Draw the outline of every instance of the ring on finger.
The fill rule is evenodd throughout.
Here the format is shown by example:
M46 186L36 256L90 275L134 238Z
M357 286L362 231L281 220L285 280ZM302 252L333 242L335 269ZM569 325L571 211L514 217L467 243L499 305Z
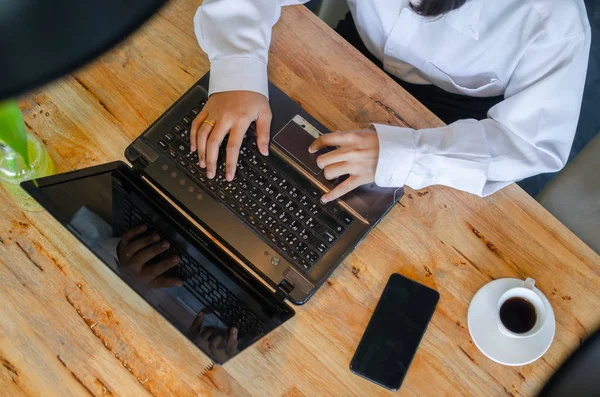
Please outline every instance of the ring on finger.
M212 122L207 120L204 120L203 123L205 123L209 125L213 128L214 128L216 122Z

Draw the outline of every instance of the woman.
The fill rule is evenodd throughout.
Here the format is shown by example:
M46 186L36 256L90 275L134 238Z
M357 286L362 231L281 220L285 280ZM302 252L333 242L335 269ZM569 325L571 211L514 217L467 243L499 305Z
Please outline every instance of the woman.
M565 165L577 125L587 67L591 35L583 0L423 0L411 3L407 0L347 0L365 52L442 119L452 123L444 127L421 130L374 124L372 129L327 134L315 141L309 150L314 152L328 145L339 148L318 158L318 164L330 179L349 174L349 178L322 197L323 202L330 201L363 184L374 182L383 187L409 186L416 189L441 184L482 196L488 195L515 181L540 173L557 171ZM205 0L194 17L197 39L211 61L210 99L192 125L192 150L198 150L201 166L206 167L209 178L214 176L219 144L230 133L226 157L226 176L233 179L239 144L250 123L256 120L258 145L263 155L267 155L271 114L268 102L266 66L272 25L278 20L282 6L295 2L285 0ZM359 47L352 21L340 24L340 32Z

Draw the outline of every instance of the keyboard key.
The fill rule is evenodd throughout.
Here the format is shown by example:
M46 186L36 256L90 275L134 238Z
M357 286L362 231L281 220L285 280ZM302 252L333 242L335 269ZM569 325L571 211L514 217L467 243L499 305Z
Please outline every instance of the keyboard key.
M248 221L251 225L256 226L258 225L258 219L253 215L248 215L247 218Z
M302 195L299 200L299 204L304 207L308 207L311 203L311 202L307 195Z
M237 186L233 185L235 184L227 183L224 189L229 195L234 195L238 190Z
M304 221L307 217L307 213L303 210L302 209L298 209L294 215L297 218L301 221Z
M280 241L277 237L277 235L273 232L268 232L267 235L268 239L273 243L276 244Z
M199 172L198 171L192 164L188 164L186 167L186 169L191 175L195 175Z
M283 238L288 232L286 228L282 225L277 225L274 230L274 231L279 237Z
M316 227L317 225L317 223L313 217L310 217L306 219L305 224L307 228L312 229Z
M299 192L297 188L296 187L292 187L287 190L287 193L294 199L298 198L299 194Z
M314 203L309 207L309 211L312 215L317 216L322 212L321 208L316 204Z
M286 195L280 192L275 196L275 200L279 203L282 204L288 200Z
M194 107L193 109L192 107L191 113L194 117L198 115L200 113L201 109L200 107Z
M177 134L179 134L184 130L184 126L179 123L178 123L173 127L172 131Z
M334 242L337 238L335 234L333 233L328 229L324 227L320 227L316 230L315 234L325 241L330 244Z
M172 142L176 138L175 134L171 132L167 132L164 137L167 142Z
M285 237L285 241L288 245L293 246L298 242L298 237L291 233Z
M247 179L245 178L239 178L237 181L237 186L238 184L239 188L245 191L247 191L250 187L250 185Z
M241 216L245 218L248 214L247 210L243 207L243 206L239 205L235 208L237 213Z
M297 232L302 228L302 224L298 221L297 220L293 220L289 226L290 228L293 232Z
M278 248L283 252L286 254L288 254L291 250L283 241L279 240L277 244Z
M274 229L277 224L277 220L273 217L272 216L268 216L264 221L265 226L270 229Z
M327 210L333 217L337 217L342 211L342 209L339 205L335 204L331 204Z
M315 250L321 254L322 254L327 250L328 246L328 245L316 237L314 237L309 241L309 245L315 249Z
M226 201L226 203L230 208L235 210L236 209L238 205L237 204L234 200L230 199Z
M245 205L246 205L246 207L250 212L254 213L254 211L258 208L258 203L251 199L248 199Z
M312 236L312 234L306 229L301 229L299 232L299 237L303 240L309 240Z
M176 160L178 164L185 168L186 166L187 168L188 162L182 157L178 157L177 160Z
M186 160L194 165L198 163L198 157L197 152L188 152L185 156Z
M265 188L265 192L271 196L275 197L279 192L276 187L272 184L270 184Z
M287 212L286 211L282 211L278 217L281 223L286 224L288 224L292 219L291 215Z
M299 263L301 259L300 255L297 252L293 251L290 254L290 256L293 262L295 263Z
M277 171L273 169L269 172L269 175L268 175L272 182L277 183L280 181L281 177L281 176L278 171Z
M218 189L218 187L213 181L209 180L206 182L206 186L213 192L216 192Z
M273 202L267 207L270 212L275 215L277 215L281 210L281 206Z
M266 235L268 233L268 229L262 224L259 224L257 228L261 234Z
M266 207L270 205L272 202L272 200L268 197L264 195L260 197L259 196L258 202L262 205Z
M223 189L219 189L217 192L217 197L223 201L226 201L229 196L228 195Z
M168 147L167 143L162 140L160 140L158 141L158 145L162 150L166 150Z
M255 213L258 219L262 221L268 217L268 213L263 209L259 207L257 211Z
M313 264L318 260L319 256L314 252L310 250L307 250L304 254L304 259L308 261L309 263Z
M298 208L297 204L290 200L283 206L289 212L293 214L294 213L298 210Z
M183 123L187 126L188 126L193 123L192 122L194 118L192 115L187 115L182 118Z
M258 176L255 180L256 185L261 188L265 186L267 182L267 180L262 176Z
M184 129L179 135L185 142L189 142L190 140L190 133L189 129Z
M352 216L346 212L342 210L338 216L337 215L337 219L341 220L343 224L344 224L347 226L351 225L354 220Z
M188 154L190 151L189 145L180 139L176 139L172 144L172 148L173 147L182 155Z
M336 233L339 235L344 232L345 228L333 218L330 216L326 214L322 214L319 219L319 221L326 225Z
M256 198L263 193L257 188L258 187L252 186L249 191L249 192L250 197Z
M312 267L306 260L302 259L300 261L300 266L301 266L303 270L307 272L311 270Z
M177 159L179 155L178 154L173 148L169 148L167 152L171 158L176 159Z
M297 243L295 249L301 254L303 254L308 248L308 246L303 242L301 241Z

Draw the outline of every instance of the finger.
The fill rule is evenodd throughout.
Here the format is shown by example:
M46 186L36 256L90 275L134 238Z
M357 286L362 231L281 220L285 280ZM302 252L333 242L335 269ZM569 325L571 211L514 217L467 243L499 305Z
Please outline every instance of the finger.
M219 148L224 138L229 132L231 126L229 122L222 120L220 120L215 126L211 132L207 140L206 147L206 159L207 177L211 180L216 174L217 162L218 158Z
M153 280L175 266L179 263L180 259L178 256L173 256L160 261L157 263L148 266L144 268L143 273L143 278L149 280Z
M230 182L233 180L236 171L236 167L239 155L239 151L245 134L249 126L250 122L242 121L244 122L238 122L231 130L229 138L227 143L226 154L226 180Z
M124 247L124 252L126 256L131 257L135 256L139 252L149 246L156 243L160 240L160 236L155 233L149 235L141 237L137 239L130 241L130 243Z
M204 312L199 312L193 321L192 324L189 329L187 335L190 337L194 337L202 331L203 326L202 326L204 318Z
M199 159L199 164L201 168L206 168L206 151L207 141L210 134L213 129L212 125L208 123L205 123L206 119L201 123L199 128L196 141L197 145L197 151ZM211 115L208 115L207 117L207 118Z
M200 332L200 337L203 339L208 341L213 334L214 330L213 327L205 327L203 331Z
M340 197L361 185L360 178L353 176L351 176L343 182L338 185L332 190L321 197L321 202L326 203L336 199Z
M201 125L208 116L208 113L205 106L200 113L196 116L192 123L190 131L190 148L191 152L197 151L197 141L198 131Z
M264 156L268 156L269 152L269 146L270 130L272 115L270 108L267 108L261 112L256 120L257 140L257 145L260 151Z
M341 148L336 149L318 156L316 161L318 166L323 169L329 165L346 161L352 160L356 156L353 151L347 149Z
M351 174L352 168L350 163L344 161L339 163L331 164L324 168L324 175L326 179L331 180L339 177L343 175Z
M224 339L222 335L221 334L217 334L210 338L210 345L209 343L210 348L216 351L221 343L222 343Z
M121 241L121 243L123 247L127 245L133 238L143 233L147 230L147 226L145 225L140 225L138 226L130 229L123 234Z
M157 277L148 284L148 288L168 288L176 286L179 287L183 286L183 282L179 277L163 276L162 275Z
M169 248L169 241L163 241L161 242L147 247L141 250L133 256L133 262L142 266Z
M229 356L231 356L235 355L237 351L238 341L238 334L239 332L237 328L233 327L232 327L229 332L229 337L226 343L226 351Z
M336 131L336 132L324 134L315 140L309 147L309 152L314 153L326 147L336 146L340 146L349 143L352 138L352 133L346 132Z

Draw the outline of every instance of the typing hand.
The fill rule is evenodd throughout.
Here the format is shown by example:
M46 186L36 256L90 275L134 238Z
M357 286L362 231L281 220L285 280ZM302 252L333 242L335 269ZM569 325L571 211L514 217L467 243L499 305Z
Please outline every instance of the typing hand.
M199 347L210 352L212 358L221 363L234 356L238 351L238 329L233 327L226 331L218 328L203 325L204 313L200 311L194 320L188 331L188 337Z
M179 263L179 258L175 256L163 259L159 261L152 261L159 255L166 251L169 247L169 241L160 241L160 236L154 233L148 235L144 234L148 228L144 225L133 228L125 232L117 248L117 253L119 260L119 270L122 275L127 278L131 278L143 283L143 285L149 288L166 288L174 286L181 286L183 281L178 278L164 275L164 273Z
M207 178L212 179L216 175L217 163L219 148L226 135L230 134L226 150L226 178L229 182L234 179L239 151L244 136L252 121L256 121L257 139L257 145L260 151L264 156L268 155L269 136L270 124L272 115L268 101L264 95L249 91L231 91L212 94L203 109L192 123L190 141L191 152L197 150L200 167L207 169Z
M340 132L340 131L322 135L312 143L308 149L310 153L314 153L326 147L338 147L334 150L321 155L317 159L317 165L324 170L324 177L330 180L345 175L349 175L349 177L329 192L322 196L321 201L328 202L336 199L360 186L374 181L379 155L379 143L377 134L374 129L368 129Z

